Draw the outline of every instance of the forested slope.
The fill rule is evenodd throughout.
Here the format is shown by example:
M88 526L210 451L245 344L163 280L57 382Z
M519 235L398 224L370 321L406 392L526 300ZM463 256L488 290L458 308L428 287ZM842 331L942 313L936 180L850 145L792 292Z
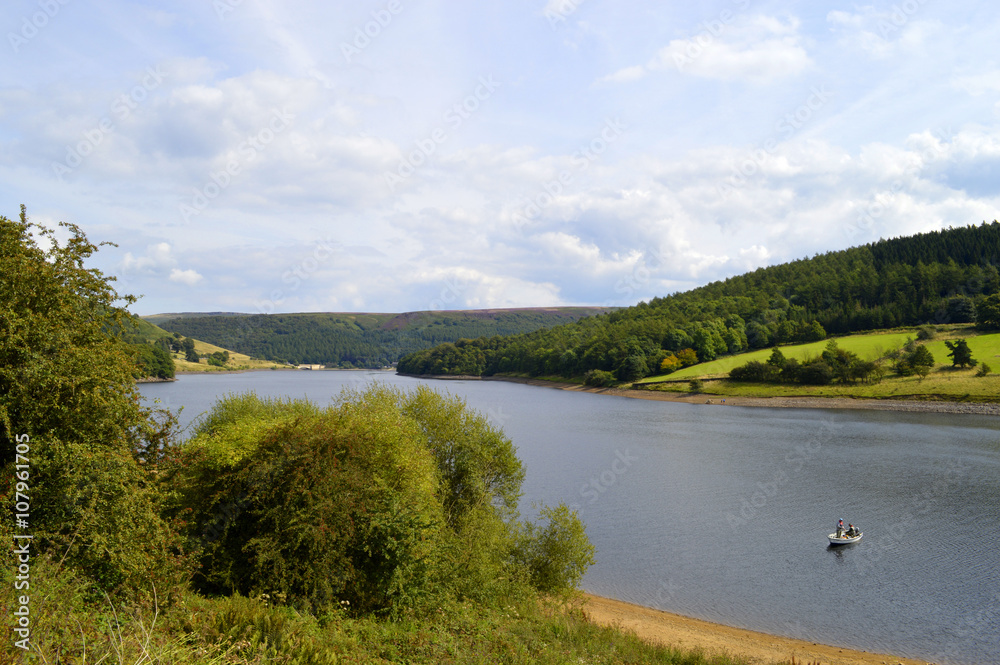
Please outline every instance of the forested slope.
M994 222L887 240L766 268L599 316L529 334L458 341L412 354L400 361L399 372L438 375L461 374L489 375L501 373L577 377L596 371L612 373L620 380L630 380L726 354L791 342L815 341L828 335L930 323L976 322L976 307L987 296L1000 291L1000 224Z
M267 360L347 367L383 367L396 362L404 355L446 342L492 335L513 335L573 321L585 316L606 312L608 308L574 307L539 308L425 312L394 314L305 313L299 314L249 315L220 314L216 315L192 314L146 317L164 329L207 342L221 347Z

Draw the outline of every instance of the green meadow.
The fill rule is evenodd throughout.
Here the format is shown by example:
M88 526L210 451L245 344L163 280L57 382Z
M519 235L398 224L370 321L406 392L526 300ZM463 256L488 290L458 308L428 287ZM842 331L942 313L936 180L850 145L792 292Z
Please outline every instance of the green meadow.
M940 330L935 338L924 343L936 361L928 377L900 377L890 373L878 384L833 384L822 386L788 385L732 382L727 380L729 371L752 360L767 361L772 349L762 349L691 366L670 374L650 377L636 383L635 387L673 392L687 392L690 379L703 379L702 393L719 395L772 397L781 396L849 397L860 398L907 398L988 401L996 400L1000 392L1000 375L992 373L984 377L975 376L979 368L956 369L952 367L945 340L965 338L975 359L990 366L996 372L1000 372L1000 334L979 334L970 326L950 326ZM916 337L916 329L906 329L834 338L839 347L856 353L863 359L876 360L892 349L899 349L910 339ZM804 359L820 356L829 340L779 347L786 358Z

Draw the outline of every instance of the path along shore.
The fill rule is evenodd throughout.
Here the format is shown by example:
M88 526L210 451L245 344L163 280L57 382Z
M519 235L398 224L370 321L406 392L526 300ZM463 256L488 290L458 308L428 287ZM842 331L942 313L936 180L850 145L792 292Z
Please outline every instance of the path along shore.
M713 623L585 593L581 605L583 611L593 623L632 632L645 641L687 649L702 649L707 655L724 652L732 656L740 656L753 663L762 665L790 661L793 656L800 663L821 663L825 665L924 665L925 661L849 649L751 631Z

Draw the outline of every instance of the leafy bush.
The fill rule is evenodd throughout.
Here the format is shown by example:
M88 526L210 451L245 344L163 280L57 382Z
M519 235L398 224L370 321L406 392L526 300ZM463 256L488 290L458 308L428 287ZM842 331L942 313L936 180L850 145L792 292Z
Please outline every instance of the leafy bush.
M141 406L135 386L135 353L121 333L131 327L131 315L117 304L135 302L132 296L120 296L101 272L83 265L98 250L76 226L64 224L70 238L64 245L55 240L53 231L30 223L23 205L18 222L0 216L0 423L0 462L3 466L0 496L7 507L13 505L15 445L22 442L30 451L31 522L35 554L56 553L63 563L110 592L130 593L149 588L150 582L164 585L182 573L177 542L169 525L159 516L159 497L151 480L160 445L171 440L171 421ZM41 237L48 248L42 250L35 238Z
M812 385L825 385L833 382L834 374L832 368L825 362L820 360L816 360L802 365L798 372L798 378L801 383Z
M394 615L444 597L473 598L486 602L524 591L530 573L518 569L518 552L527 547L537 554L574 552L587 540L575 518L558 513L553 527L536 532L518 523L516 508L524 473L510 440L457 398L444 397L422 387L409 394L379 386L360 392L346 392L336 404L323 410L305 401L262 400L253 395L227 396L199 423L195 436L170 463L162 481L173 491L169 514L186 521L186 533L202 564L194 580L200 590L254 596L265 593L316 613L340 607L345 600L354 614ZM574 571L585 563L575 553L568 564L560 560L566 584L580 579Z
M545 522L541 525L529 523L525 525L523 540L518 556L530 572L530 580L533 587L543 593L564 594L575 589L589 566L593 564L595 549L586 537L583 525L577 515L561 504L554 508L542 508L540 515Z
M321 411L304 402L282 411L280 403L255 403L251 397L232 398L208 418L218 429L212 434L201 433L181 455L167 481L178 488L177 515L191 514L189 535L201 548L201 568L195 581L205 590L254 595L263 593L280 594L299 606L321 610L347 599L357 612L393 612L421 591L437 529L443 520L437 499L435 465L415 423L405 418L387 395L372 392L360 403L347 403ZM257 418L230 419L239 411L259 414Z
M584 376L585 385L596 387L607 387L615 385L617 382L615 375L610 372L602 370L589 370Z
M780 375L780 368L770 363L763 363L759 361L750 361L744 365L731 369L729 376L731 380L745 382L774 382L778 380Z

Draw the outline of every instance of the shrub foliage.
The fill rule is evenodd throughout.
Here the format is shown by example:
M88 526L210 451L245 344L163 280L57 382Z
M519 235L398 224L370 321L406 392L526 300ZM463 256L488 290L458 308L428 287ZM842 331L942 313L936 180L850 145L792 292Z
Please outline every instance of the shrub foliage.
M304 401L281 402L243 394L222 399L168 466L163 483L172 488L171 515L183 520L191 548L199 552L198 587L207 592L273 596L314 612L346 607L359 614L393 615L441 597L474 598L487 602L525 588L526 582L549 591L573 589L592 559L581 521L564 507L547 512L553 524L545 530L518 522L517 505L524 471L509 439L461 401L420 387L411 394L378 385L361 392L346 392L336 404L324 409Z
M108 591L144 588L175 571L179 556L170 527L159 515L159 496L151 479L158 448L170 435L170 423L140 405L133 376L136 368L134 351L120 333L131 328L131 317L123 306L135 301L131 296L120 296L100 270L84 268L84 263L97 249L76 225L64 224L70 240L60 245L51 230L30 223L23 205L18 221L0 217L0 461L3 467L0 495L5 505L13 505L16 439L29 444L30 527L36 555L49 552Z

